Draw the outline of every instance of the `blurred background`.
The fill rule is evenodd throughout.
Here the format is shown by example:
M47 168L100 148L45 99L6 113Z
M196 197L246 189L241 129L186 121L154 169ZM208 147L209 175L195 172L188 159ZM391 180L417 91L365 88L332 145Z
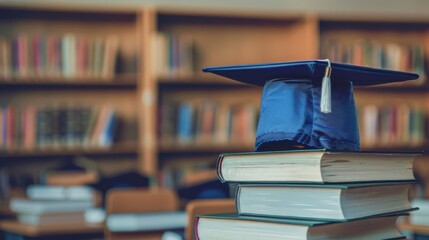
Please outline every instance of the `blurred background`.
M161 200L148 201L147 212L170 211L180 214L169 217L179 224L171 229L184 229L184 211L191 200L233 197L234 187L219 183L216 176L216 161L219 153L252 151L259 112L260 88L242 84L201 72L202 67L209 66L328 58L332 61L419 73L420 77L415 82L355 89L362 150L421 152L428 150L428 114L429 2L424 0L398 1L307 0L225 1L168 0L150 1L104 1L2 0L0 4L0 214L3 220L0 225L6 239L66 239L101 238L107 234L103 224L105 212L133 212L133 208L117 210L117 206L141 205L131 190L125 198L112 198L109 206L107 194L113 189L131 189L136 188L166 190L159 198L172 198L173 206L163 210ZM425 154L415 162L415 174L423 181L411 193L423 210L425 205L428 213L419 215L415 224L407 220L401 226L410 237L423 240L429 233L429 203L424 200L429 194L425 182L429 177L429 164ZM50 211L68 213L58 218L43 216ZM56 210L49 210L50 200L62 201ZM180 239L182 232L169 232L170 239ZM26 202L18 201L23 198L31 199ZM134 203L126 202L130 199L136 198Z

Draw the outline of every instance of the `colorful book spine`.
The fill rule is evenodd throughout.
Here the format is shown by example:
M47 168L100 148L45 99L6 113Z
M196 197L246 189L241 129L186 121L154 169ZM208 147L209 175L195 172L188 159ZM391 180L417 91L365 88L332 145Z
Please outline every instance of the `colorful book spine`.
M19 80L24 80L28 78L46 79L55 78L63 79L66 81L80 78L101 79L112 80L116 73L118 57L121 54L120 49L120 42L118 37L114 35L106 37L98 37L94 39L84 36L80 36L73 33L58 36L41 34L31 35L24 33L9 38L0 35L0 80L14 79Z
M163 142L173 142L189 144L192 143L197 144L212 144L210 143L225 144L238 142L252 145L251 140L255 137L257 118L257 108L253 104L217 102L217 101L205 99L199 100L191 100L169 101L161 106L160 111L160 125L159 134Z
M326 36L322 41L322 45L325 46L321 51L321 58L328 58L332 61L368 66L377 68L381 68L418 73L421 76L419 80L411 83L417 85L422 85L426 80L425 61L423 43L415 42L404 43L385 41L381 41L365 39L350 39L349 37L337 36Z
M154 54L154 62L156 62L156 74L161 77L174 76L172 77L188 76L194 74L199 69L197 65L198 53L199 53L196 41L190 36L163 32L157 34L153 39L153 43L155 51Z
M102 107L107 110L100 114L93 108L76 105L41 106L37 107L33 106L17 106L10 104L4 104L0 110L0 151L47 149L69 147L100 147L105 148L113 146L119 121L117 113L112 107L104 106ZM86 141L91 138L94 141Z
M427 113L424 111L422 106L401 104L385 106L383 105L368 105L359 107L358 111L360 120L359 127L360 125L361 145L365 147L415 147L424 145L427 137L425 133L427 132L425 125L425 121Z

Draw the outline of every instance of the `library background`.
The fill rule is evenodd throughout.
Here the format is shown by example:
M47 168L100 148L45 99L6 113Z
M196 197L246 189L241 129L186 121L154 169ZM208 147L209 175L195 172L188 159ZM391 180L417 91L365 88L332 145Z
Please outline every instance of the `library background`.
M372 6L372 1L365 1L366 7L347 6L331 0L324 6L273 0L271 8L252 1L224 7L190 1L179 6L173 1L161 1L159 5L135 1L86 3L82 1L0 1L0 239L194 239L194 219L196 215L235 211L235 192L238 184L222 184L218 179L216 166L219 153L253 152L259 113L261 88L244 84L200 71L203 67L229 65L323 59L344 63L418 73L419 80L372 87L354 87L362 151L373 151L422 153L414 161L413 172L419 183L411 186L409 196L412 206L421 209L399 219L396 226L408 239L429 239L429 168L427 152L429 148L429 30L428 3L418 0L405 3L390 2L391 7Z

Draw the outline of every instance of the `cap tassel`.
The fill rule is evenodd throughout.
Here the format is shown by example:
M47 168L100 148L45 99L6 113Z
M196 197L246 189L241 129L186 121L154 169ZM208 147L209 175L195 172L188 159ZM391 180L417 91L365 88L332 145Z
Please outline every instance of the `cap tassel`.
M331 113L331 77L330 79L331 74L331 70L332 70L330 61L331 60L327 59L328 65L325 70L325 74L322 80L321 92L321 96L320 107L322 113Z

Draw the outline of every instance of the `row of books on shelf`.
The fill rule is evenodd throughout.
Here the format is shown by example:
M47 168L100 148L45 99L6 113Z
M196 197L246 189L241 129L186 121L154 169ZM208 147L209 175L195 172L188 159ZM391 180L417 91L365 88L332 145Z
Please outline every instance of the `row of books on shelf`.
M115 133L115 129L118 119L114 108L104 105L98 108L94 107L72 105L50 106L28 106L22 107L10 104L1 106L0 119L0 149L4 151L23 150L48 149L60 147L108 147L112 145Z
M417 42L409 43L385 42L363 39L348 40L334 39L325 39L322 43L322 48L321 56L336 62L341 62L359 65L403 71L418 73L421 77L419 81L413 81L413 84L420 85L426 81L426 68L423 44Z
M256 106L251 104L233 104L223 103L207 100L200 101L184 100L185 101L170 102L163 104L160 110L160 135L163 142L190 144L197 144L211 143L222 144L233 143L239 139L241 144L247 139L254 139L258 116L258 112ZM426 124L427 120L426 111L422 106L417 106L402 104L400 105L372 105L358 106L359 123L362 145L366 147L381 146L401 146L406 147L421 146L425 143L426 137Z
M163 142L171 142L187 144L210 143L226 144L239 139L242 144L243 139L253 139L255 135L258 113L256 106L248 103L225 104L209 100L204 100L200 101L196 100L194 101L186 101L170 102L162 105L160 112L160 134Z
M402 146L406 147L421 146L424 144L426 136L426 112L422 106L413 106L403 104L399 105L381 106L371 105L367 105L357 109L360 120L362 146Z
M41 34L35 35L21 34L12 38L0 37L0 78L9 79L17 79L30 77L47 79L52 78L64 78L64 80L72 78L87 78L110 79L114 76L119 46L119 41L118 37L114 36L91 38L70 33L61 36L53 35L45 36Z
M187 76L195 72L200 70L198 63L200 52L194 39L190 36L171 33L160 32L155 35L153 40L154 46L154 59L153 59L156 75L161 77L174 76Z

